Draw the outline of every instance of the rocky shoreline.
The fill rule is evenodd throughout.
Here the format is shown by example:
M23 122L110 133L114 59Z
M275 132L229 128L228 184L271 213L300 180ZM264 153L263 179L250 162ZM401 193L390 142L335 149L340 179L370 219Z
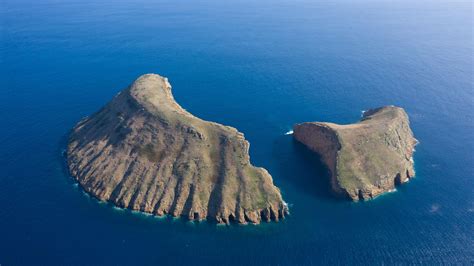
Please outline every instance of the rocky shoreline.
M140 77L96 113L80 121L71 132L66 153L67 163L70 174L86 192L101 201L109 202L118 207L147 213L158 216L169 215L175 217L185 217L190 220L211 220L223 224L235 223L244 224L250 223L257 224L263 221L278 221L288 214L287 204L283 201L280 191L273 183L271 175L263 168L255 167L250 163L249 144L237 129L200 119L185 110L174 100L168 79L155 74L147 74ZM401 107L386 106L365 111L361 120L357 123L345 125L323 122L307 122L295 125L292 132L295 139L320 155L331 176L330 182L333 193L356 201L371 199L386 192L393 191L397 185L405 183L415 175L412 156L417 143L410 128L408 116Z

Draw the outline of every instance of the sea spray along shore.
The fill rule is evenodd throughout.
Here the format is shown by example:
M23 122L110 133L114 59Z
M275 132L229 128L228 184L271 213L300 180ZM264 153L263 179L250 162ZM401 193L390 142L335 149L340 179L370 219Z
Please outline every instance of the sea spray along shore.
M205 266L222 265L378 265L415 264L438 265L472 265L474 254L473 224L474 216L474 153L473 70L472 1L278 1L206 0L192 3L181 1L99 1L47 0L35 1L5 0L0 3L1 44L0 133L0 200L0 265L189 265ZM63 155L72 128L84 117L91 116L140 75L151 71L169 77L175 100L196 117L238 128L249 142L251 163L267 169L292 214L281 221L248 226L217 226L214 221L189 222L187 217L149 216L113 209L114 203L96 200L69 172ZM406 109L414 136L420 141L414 154L416 177L374 200L359 202L335 198L330 192L329 175L319 156L286 134L297 122L326 121L342 124L359 121L363 109L392 104Z
M174 100L168 80L156 74L147 74L140 77L128 88L121 92L108 104L98 112L78 123L71 134L67 152L68 169L85 190L100 200L111 202L119 207L161 216L169 214L175 217L184 216L192 220L212 219L220 223L228 224L233 221L243 224L282 219L289 211L270 175L265 169L252 166L248 155L249 145L240 132L233 128L199 119L183 109ZM353 200L370 199L385 192L393 190L397 184L405 182L414 175L412 155L416 142L410 129L407 114L400 108L389 106L363 112L362 121L356 124L342 126L330 123L305 123L297 125L286 133L320 154L331 172L331 186L337 194L349 196Z
M120 207L160 215L184 216L192 220L210 219L227 224L233 221L243 224L282 219L289 212L279 190L273 183L271 176L265 169L252 166L249 160L249 144L241 133L234 128L199 119L183 109L175 102L167 79L155 74L147 74L138 78L131 86L120 93L108 104L95 114L79 122L73 130L68 145L67 158L70 172L87 192L104 201L109 201Z

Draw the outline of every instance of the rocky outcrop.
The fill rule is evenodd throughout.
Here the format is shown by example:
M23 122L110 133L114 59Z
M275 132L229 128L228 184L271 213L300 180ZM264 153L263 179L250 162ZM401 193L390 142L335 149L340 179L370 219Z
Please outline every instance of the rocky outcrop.
M183 109L175 102L167 79L155 74L148 74L140 77L128 88L116 95L113 100L95 114L79 122L72 131L68 145L67 158L70 172L87 192L101 200L111 202L117 206L158 215L186 216L191 220L213 219L219 223L227 223L234 221L241 223L278 220L284 217L288 210L277 187L273 185L272 178L265 169L252 166L249 161L249 144L241 133L234 128L199 119Z
M402 108L390 106L365 111L362 118L358 123L346 125L320 122L310 122L294 125L294 138L305 145L311 150L320 154L322 160L330 171L331 177L331 186L337 194L350 197L353 201L371 199L380 194L394 189L396 185L406 182L415 175L412 156L414 147L417 143L410 128L408 116Z

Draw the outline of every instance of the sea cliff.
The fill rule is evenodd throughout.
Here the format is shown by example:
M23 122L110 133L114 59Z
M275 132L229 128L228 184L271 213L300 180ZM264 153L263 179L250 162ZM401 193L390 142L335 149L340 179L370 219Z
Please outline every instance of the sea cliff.
M345 125L323 122L308 122L294 125L294 138L305 145L311 150L319 154L330 172L331 178L331 187L336 194L348 197L355 201L370 199L383 193L394 189L396 185L406 182L415 175L412 156L414 151L414 147L417 143L410 128L408 116L402 108L391 106L387 106L365 111L362 118L358 123Z

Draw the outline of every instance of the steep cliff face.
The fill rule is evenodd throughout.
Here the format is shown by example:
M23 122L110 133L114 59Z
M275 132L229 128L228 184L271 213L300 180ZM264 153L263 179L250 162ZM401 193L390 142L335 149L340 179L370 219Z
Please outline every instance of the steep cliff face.
M71 173L86 191L101 200L111 202L121 207L159 215L186 216L191 220L212 219L220 223L228 223L233 220L239 223L258 223L262 220L279 220L288 212L277 187L273 185L272 178L265 169L252 166L249 161L249 144L241 133L234 128L202 120L187 112L176 103L171 92L171 87L166 78L153 74L148 74L140 77L128 88L115 96L113 100L95 114L79 122L71 134L67 151L69 168Z
M417 142L410 128L407 114L401 107L387 106L366 111L358 123L347 125L339 125L331 123L317 122L310 122L294 125L294 138L304 144L311 150L320 154L323 161L331 173L331 186L337 194L347 196L356 201L372 198L380 194L394 189L396 185L406 182L415 175L412 155Z

